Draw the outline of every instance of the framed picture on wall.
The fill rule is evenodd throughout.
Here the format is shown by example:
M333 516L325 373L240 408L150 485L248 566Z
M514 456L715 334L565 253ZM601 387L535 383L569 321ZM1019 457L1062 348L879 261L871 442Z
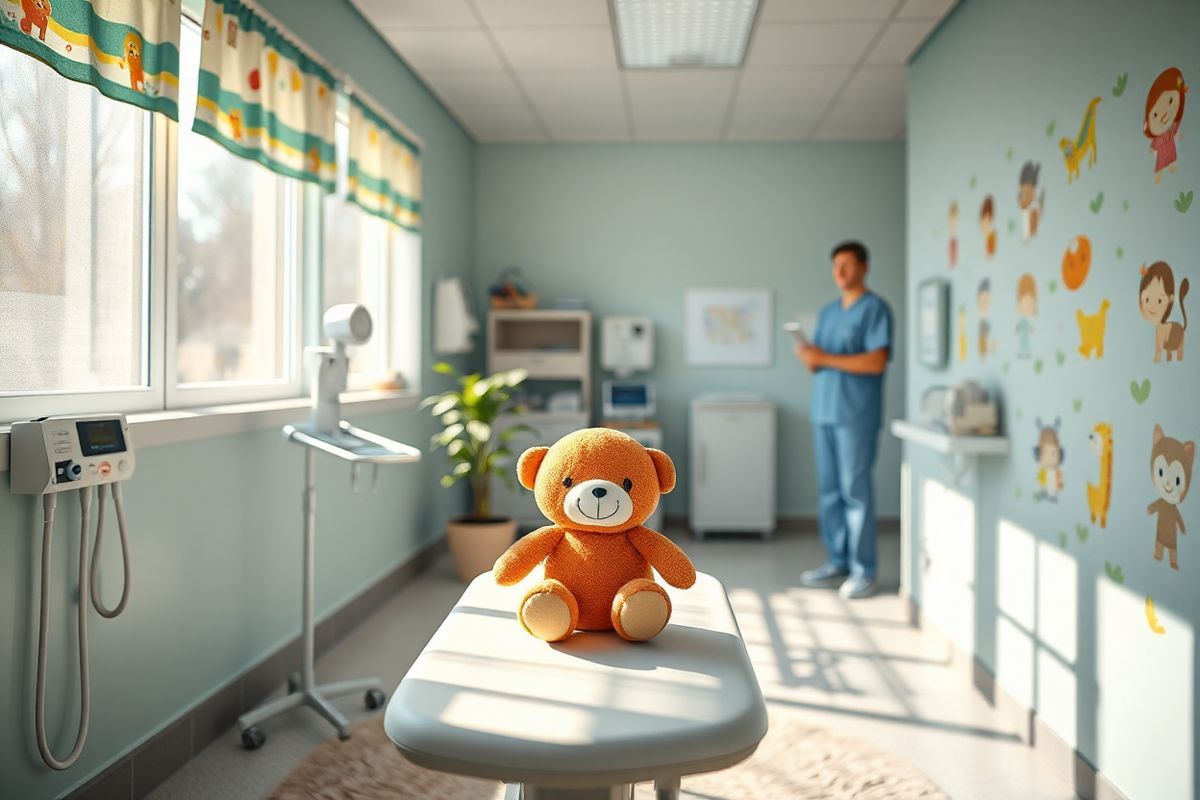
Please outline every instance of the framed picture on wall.
M917 292L917 320L918 356L921 363L932 368L945 368L949 357L949 282L939 278L931 278L920 283Z
M772 327L773 297L769 288L688 288L685 293L684 326L685 362L690 366L768 366L772 363L775 332Z

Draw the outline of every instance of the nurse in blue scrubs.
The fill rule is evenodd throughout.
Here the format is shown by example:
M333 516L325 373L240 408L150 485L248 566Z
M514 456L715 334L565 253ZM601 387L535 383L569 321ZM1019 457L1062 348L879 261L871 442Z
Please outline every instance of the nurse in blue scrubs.
M867 288L868 251L860 242L847 241L834 248L832 275L841 296L821 309L812 343L796 345L796 355L814 375L811 411L819 500L819 524L828 559L825 564L801 574L801 584L813 587L836 587L844 598L858 599L874 594L876 573L876 523L872 474L882 417L884 376L893 348L893 319L888 303Z

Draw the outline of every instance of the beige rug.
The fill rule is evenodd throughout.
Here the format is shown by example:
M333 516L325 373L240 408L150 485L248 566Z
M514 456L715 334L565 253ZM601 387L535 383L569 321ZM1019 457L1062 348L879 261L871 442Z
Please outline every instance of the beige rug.
M915 798L946 800L946 796L916 769L864 742L807 725L786 715L773 715L769 733L751 759L725 771L683 778L682 797L709 800L748 800L752 798L796 798L800 800L908 800ZM407 762L385 736L379 717L357 725L349 741L330 740L314 750L268 795L273 800L395 800L400 797L427 800L502 800L504 787L494 782L429 771ZM636 797L653 798L652 784L638 784Z

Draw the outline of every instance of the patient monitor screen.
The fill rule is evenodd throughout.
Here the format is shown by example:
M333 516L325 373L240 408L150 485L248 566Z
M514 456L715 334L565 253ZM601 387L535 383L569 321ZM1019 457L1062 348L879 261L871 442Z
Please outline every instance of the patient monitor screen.
M81 421L76 423L81 451L84 456L93 456L125 451L125 443L120 421L116 419Z

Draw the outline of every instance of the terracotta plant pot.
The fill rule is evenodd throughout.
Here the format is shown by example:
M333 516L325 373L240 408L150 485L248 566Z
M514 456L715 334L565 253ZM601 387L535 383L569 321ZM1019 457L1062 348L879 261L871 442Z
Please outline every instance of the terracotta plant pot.
M468 583L480 574L491 570L495 562L516 539L517 521L513 518L494 518L482 521L459 517L450 520L447 524L447 540L458 576L463 583Z

